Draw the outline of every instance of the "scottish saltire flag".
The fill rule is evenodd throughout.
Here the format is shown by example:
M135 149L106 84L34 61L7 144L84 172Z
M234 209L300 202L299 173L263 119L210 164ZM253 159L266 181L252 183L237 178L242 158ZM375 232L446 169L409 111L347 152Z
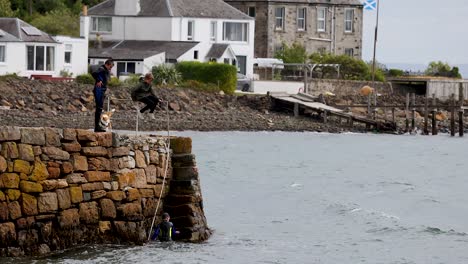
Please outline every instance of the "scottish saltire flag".
M375 10L377 7L377 1L375 0L364 0L364 9L367 10Z

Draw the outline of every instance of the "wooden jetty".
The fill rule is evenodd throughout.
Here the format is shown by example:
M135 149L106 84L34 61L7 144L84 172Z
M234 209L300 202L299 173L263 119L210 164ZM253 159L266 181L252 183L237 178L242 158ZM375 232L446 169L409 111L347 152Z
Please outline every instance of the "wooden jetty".
M349 113L337 108L329 106L320 102L316 102L317 98L307 94L301 93L292 95L280 92L269 92L268 94L270 99L271 109L292 111L295 117L309 113L315 112L322 116L324 123L327 123L329 117L335 116L339 118L339 120L346 119L348 127L353 127L355 123L360 123L366 125L367 128L372 128L379 131L396 131L396 125L394 122L377 120L366 117L359 116Z

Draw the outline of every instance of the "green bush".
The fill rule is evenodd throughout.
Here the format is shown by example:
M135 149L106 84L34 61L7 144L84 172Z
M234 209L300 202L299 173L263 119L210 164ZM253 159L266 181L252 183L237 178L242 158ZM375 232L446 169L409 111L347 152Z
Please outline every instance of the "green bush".
M76 77L76 82L82 84L95 84L95 81L91 74L87 73L89 74L85 74L79 75Z
M180 84L180 87L184 88L188 88L196 90L204 91L209 92L219 92L220 90L216 84L210 83L204 83L194 80L188 80L186 81L185 81Z
M20 77L15 73L10 74L0 75L0 81L4 81L10 79L18 79L22 78Z
M135 74L130 74L128 78L123 81L123 84L126 86L133 86L137 85L140 81L141 75Z
M234 94L236 88L237 76L237 71L236 67L231 65L208 62L207 63L193 62L182 62L177 64L176 69L181 73L184 80L195 80L203 83L210 84L210 90L214 85L227 94Z
M404 71L399 69L391 69L388 71L388 75L391 77L397 77L402 76L404 75Z
M152 68L152 72L154 77L154 81L153 82L158 85L162 84L166 84L173 85L180 83L181 79L182 79L180 73L175 67L162 64L163 65L156 66Z
M108 82L108 86L111 87L116 87L121 86L122 83L121 82L118 77L111 77L111 78Z

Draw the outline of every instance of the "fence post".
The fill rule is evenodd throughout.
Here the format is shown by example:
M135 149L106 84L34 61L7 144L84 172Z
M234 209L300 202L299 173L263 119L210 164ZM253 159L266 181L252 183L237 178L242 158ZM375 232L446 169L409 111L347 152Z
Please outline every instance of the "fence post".
M429 134L428 127L428 99L427 92L425 97L424 114L424 135L428 135Z
M431 113L432 111L432 135L437 135L438 133L437 125L436 112L437 114L436 105L436 101L435 94L432 94L432 108L433 106Z
M451 112L451 119L450 124L451 136L455 136L455 95L453 92L451 95L451 106L450 104Z
M459 136L462 137L463 137L464 133L464 107L463 109L464 101L464 94L463 83L460 83L459 88Z

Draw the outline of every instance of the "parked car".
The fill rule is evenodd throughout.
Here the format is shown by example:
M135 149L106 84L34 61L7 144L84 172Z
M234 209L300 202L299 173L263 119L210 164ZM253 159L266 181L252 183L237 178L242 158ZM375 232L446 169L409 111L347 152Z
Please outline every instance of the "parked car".
M252 85L252 80L246 76L240 73L237 73L237 85L236 89L244 92L248 92L251 91Z

